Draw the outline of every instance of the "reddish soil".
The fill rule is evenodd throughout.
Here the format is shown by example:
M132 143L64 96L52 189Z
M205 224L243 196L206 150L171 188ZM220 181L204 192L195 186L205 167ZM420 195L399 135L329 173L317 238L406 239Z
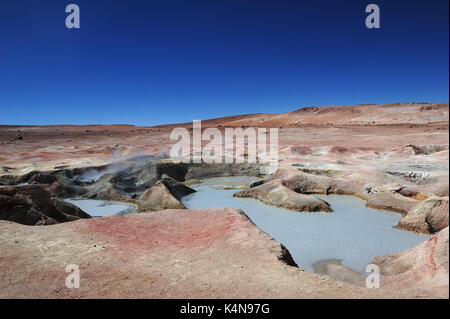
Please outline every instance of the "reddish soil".
M431 244L427 243L407 252L408 258L387 258L384 265L389 290L369 290L340 282L327 276L317 275L284 264L277 259L281 252L280 245L257 228L239 213L233 210L201 211L160 211L144 215L83 220L51 226L29 227L0 220L0 297L117 297L264 298L376 298L405 297L404 293L413 293L419 296L448 296L448 263L436 263L435 252L428 253ZM254 114L202 121L202 127L274 127L279 128L279 171L273 176L292 186L301 178L306 177L307 187L328 189L331 185L337 191L363 197L370 206L402 212L407 215L420 206L424 199L435 196L448 199L449 104L406 103L400 104L307 108L283 114ZM21 175L34 170L44 171L68 167L98 166L136 155L167 153L174 143L169 137L172 129L179 126L190 128L192 123L152 127L137 127L125 125L89 126L0 126L0 175L8 174ZM64 284L66 264L77 263L82 268L82 288L76 291L66 289ZM439 233L442 244L439 254L448 260L448 227L447 240Z
M290 266L279 260L284 254L280 244L259 229L239 210L222 209L193 211L185 210L168 210L145 214L78 221L43 227L25 226L5 221L0 222L0 297L7 298L214 298L402 298L415 296L380 289L370 290L339 282L327 276L318 275ZM81 281L79 289L69 289L65 287L66 267L69 263L79 265Z

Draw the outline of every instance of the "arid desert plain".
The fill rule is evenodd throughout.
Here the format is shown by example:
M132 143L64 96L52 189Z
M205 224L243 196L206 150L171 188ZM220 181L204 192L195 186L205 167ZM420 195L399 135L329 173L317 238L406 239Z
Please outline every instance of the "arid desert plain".
M272 174L261 175L257 164L201 163L174 163L167 156L174 143L169 137L175 127L192 128L192 123L147 127L124 125L54 126L0 126L0 298L449 298L448 224L449 168L449 105L432 103L396 103L383 105L308 107L287 113L242 115L202 121L202 128L278 128L278 170ZM229 199L254 204L276 220L277 208L284 219L320 216L310 237L290 237L285 244L258 222L258 208L253 215L236 207L216 207L213 196L203 209L190 209L186 198L200 192L210 178L238 177L254 178L251 183L223 186L221 191L234 189ZM344 240L339 251L362 253L376 246L397 247L389 238L377 238L377 232L395 232L395 236L418 238L413 247L383 255L368 255L381 271L380 288L367 289L365 282L366 273L344 264L353 257L335 256L320 259L314 269L303 269L303 258L310 260L311 255L301 253L316 241L322 241L320 247L336 244L342 231L351 233L352 227L368 227L367 237L354 240L357 249ZM331 218L339 211L326 196L343 196L361 201L368 217L354 224L352 218L340 220L333 232L338 237L327 237L328 229L322 233L320 219ZM91 217L88 211L73 204L71 200L98 200L133 207L132 212L104 217ZM80 285L76 290L66 287L67 265L79 265ZM368 222L383 215L398 220L390 227Z

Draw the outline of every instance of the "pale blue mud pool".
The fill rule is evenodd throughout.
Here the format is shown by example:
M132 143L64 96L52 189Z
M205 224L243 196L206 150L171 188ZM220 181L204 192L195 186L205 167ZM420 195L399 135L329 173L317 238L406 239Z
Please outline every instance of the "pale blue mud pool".
M104 217L108 216L121 215L131 213L135 211L136 207L135 205L131 204L109 201L100 200L80 199L69 199L64 201L71 203L75 205L91 216L94 217Z
M328 259L335 259L342 260L343 265L359 272L364 272L375 256L389 254L405 250L415 246L427 240L428 236L414 233L393 228L401 218L400 214L367 208L364 201L354 196L336 195L316 195L331 204L334 213L308 213L296 212L266 205L254 199L236 198L232 197L238 189L225 190L211 185L200 184L192 187L198 191L185 197L181 200L185 206L190 209L221 208L241 208L257 226L288 248L296 263L302 268L314 272L314 264L320 261Z

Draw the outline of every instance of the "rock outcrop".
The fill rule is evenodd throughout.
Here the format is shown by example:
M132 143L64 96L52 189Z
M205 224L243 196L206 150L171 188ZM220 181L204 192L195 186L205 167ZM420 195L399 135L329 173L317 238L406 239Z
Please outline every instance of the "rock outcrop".
M432 197L421 203L419 207L402 218L397 226L397 227L412 231L423 233L433 234L447 227L449 222L449 198Z
M168 209L184 209L186 208L180 201L182 197L196 191L175 180L166 175L163 175L162 179L155 184L152 188L147 191L140 197L139 202L140 202L139 209L141 211L147 211L152 210L152 211Z
M244 164L235 165L231 164L182 163L175 163L165 160L159 160L142 163L141 162L125 165L121 165L119 171L108 173L103 175L95 182L82 184L86 197L107 200L131 201L142 196L158 183L162 179L178 201L185 193L186 188L178 182L189 180L210 177L236 175L256 175L260 172L256 165ZM80 170L74 175L74 179L84 174L84 171ZM74 180L66 182L66 184L74 184ZM180 191L181 196L176 194ZM156 209L162 209L162 206Z
M11 221L27 225L47 225L76 220L82 218L90 218L90 216L77 207L71 204L55 198L51 198L50 194L46 189L41 186L35 185L26 185L24 186L16 186L0 187L0 219Z
M291 189L297 193L308 194L327 194L331 191L331 187L329 182L325 182L324 179L314 175L308 174L301 174L303 175L298 175L298 179L291 185Z
M419 145L409 144L402 148L402 151L409 153L407 154L416 155L428 155L447 150L449 150L449 145L438 145L434 144L428 145Z
M185 196L195 192L195 190L176 180L165 174L163 174L161 178L161 180L170 192L177 200L181 200L181 198Z
M379 266L383 275L381 287L386 289L399 290L445 298L449 298L449 228L446 227L421 245L402 252L385 256L379 256L375 258L373 262Z
M362 192L362 191L355 194L366 200L368 206L373 208L391 211L397 212L405 214L413 210L419 205L420 205L420 201L416 200L412 198L405 197L397 193L388 190L383 188L373 189L369 191L366 190L366 193Z
M185 209L186 207L177 199L173 196L163 181L158 181L152 188L144 193L140 198L141 205L139 207L139 211L152 211L168 209Z
M302 212L332 212L330 205L325 201L314 196L297 193L282 185L276 181L272 181L255 187L238 192L233 195L234 197L251 198L256 199L266 204L291 210Z

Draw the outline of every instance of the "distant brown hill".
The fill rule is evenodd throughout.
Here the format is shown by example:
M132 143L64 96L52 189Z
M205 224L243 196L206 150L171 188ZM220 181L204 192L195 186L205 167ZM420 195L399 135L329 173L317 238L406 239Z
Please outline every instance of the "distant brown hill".
M437 124L448 124L449 120L449 103L394 103L379 105L371 104L344 106L312 107L305 107L291 112L276 114L262 114L264 113L232 116L201 121L203 126L232 126L230 127L243 126L278 127L308 125L389 125L409 124L414 125ZM166 126L180 126L180 124L164 125ZM186 123L186 125L191 125L191 123Z

